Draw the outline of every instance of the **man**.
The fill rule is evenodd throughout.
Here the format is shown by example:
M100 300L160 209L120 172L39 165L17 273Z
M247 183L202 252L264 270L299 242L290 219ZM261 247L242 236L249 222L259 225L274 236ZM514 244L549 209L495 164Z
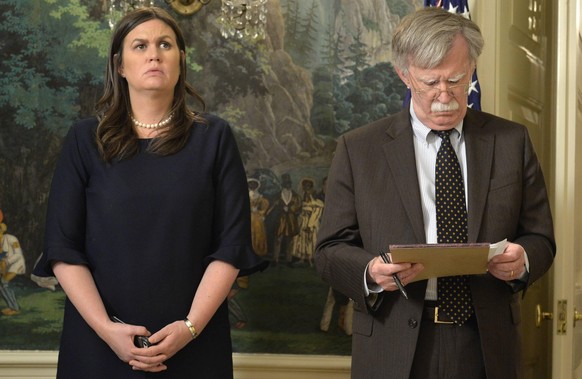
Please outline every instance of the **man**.
M303 265L306 260L309 267L313 267L313 259L315 247L320 221L324 206L324 202L316 197L314 184L314 180L310 178L304 178L300 181L303 192L301 211L298 218L299 232L294 239L292 249L292 256L298 259L298 264Z
M268 212L274 211L278 216L277 226L275 239L274 256L274 265L279 264L279 258L281 253L285 254L286 264L292 268L292 247L293 239L299 232L299 224L298 217L301 210L302 202L301 198L292 188L292 181L289 173L282 174L282 188L279 197L275 200L273 205Z
M1 314L5 316L13 316L20 313L20 308L13 290L10 283L17 275L21 275L25 273L25 262L22 250L19 241L15 236L6 233L7 229L7 225L3 221L3 213L0 209L0 293L4 299L7 306L1 310Z
M471 21L438 8L424 8L406 17L394 32L392 44L394 64L399 77L411 90L411 104L400 113L355 130L340 137L329 174L325 208L316 251L316 266L322 278L334 288L354 300L352 378L429 379L434 378L509 379L522 377L520 342L520 298L527 287L540 278L551 266L555 253L552 220L543 176L526 128L513 122L467 108L467 95L473 71L483 46L480 29ZM377 255L391 244L445 243L447 239L442 229L464 225L456 231L452 242L497 242L506 238L509 242L504 252L490 261L485 274L450 278L465 289L452 291L454 296L462 293L468 296L467 309L462 310L463 317L445 307L446 297L439 294L447 288L442 278L414 281L417 274L425 268L419 263L386 264ZM452 146L452 156L459 176L460 188L455 199L463 202L451 223L443 223L442 196L440 146ZM397 274L408 294L408 300L398 290L392 275Z

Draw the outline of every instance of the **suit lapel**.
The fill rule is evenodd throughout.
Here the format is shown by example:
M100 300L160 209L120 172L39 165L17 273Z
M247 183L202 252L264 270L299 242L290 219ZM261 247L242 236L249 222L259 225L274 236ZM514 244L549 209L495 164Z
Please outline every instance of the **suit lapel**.
M417 175L415 154L414 150L412 128L409 117L408 109L405 109L396 116L388 126L386 132L389 137L389 141L384 144L383 148L385 157L393 177L408 218L416 237L418 241L423 243L426 241L424 232L423 217L420 199L420 193Z
M465 118L463 129L465 138L467 162L469 192L468 205L468 238L469 242L475 242L479 236L479 232L488 193L493 161L494 147L494 135L485 133L485 129L484 121L479 117L479 113L469 109Z

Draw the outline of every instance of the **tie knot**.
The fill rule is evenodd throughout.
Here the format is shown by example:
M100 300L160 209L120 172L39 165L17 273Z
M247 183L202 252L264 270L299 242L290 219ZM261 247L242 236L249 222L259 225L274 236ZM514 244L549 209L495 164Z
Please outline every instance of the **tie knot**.
M432 130L433 134L434 133L442 139L444 139L448 140L450 135L452 131L452 129L450 130L442 130L438 131L436 130Z

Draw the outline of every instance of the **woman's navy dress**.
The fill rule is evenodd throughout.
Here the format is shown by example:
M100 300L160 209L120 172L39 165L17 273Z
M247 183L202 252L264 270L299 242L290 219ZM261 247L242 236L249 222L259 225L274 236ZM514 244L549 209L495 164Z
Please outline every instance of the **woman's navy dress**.
M108 312L127 323L145 326L153 333L174 321L184 319L188 313L196 290L207 266L213 260L225 261L240 269L240 276L264 269L265 265L252 251L248 189L243 164L230 127L225 121L206 114L207 124L194 124L187 144L178 154L161 156L145 151L150 140L140 140L140 152L132 158L107 164L102 161L95 143L96 119L84 120L72 127L65 139L62 154L57 165L49 198L44 256L46 263L40 270L50 273L50 263L56 261L88 265ZM201 335L166 362L168 370L158 374L133 371L127 363L122 362L85 322L71 303L67 299L58 363L58 378L212 378L223 379L232 377L232 356L227 304L224 302Z

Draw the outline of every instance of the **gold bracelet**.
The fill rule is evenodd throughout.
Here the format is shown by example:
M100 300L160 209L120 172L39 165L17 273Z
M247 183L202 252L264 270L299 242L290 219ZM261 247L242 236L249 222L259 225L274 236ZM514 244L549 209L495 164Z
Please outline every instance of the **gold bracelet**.
M192 324L188 318L186 318L183 320L184 322L188 328L192 336L192 339L195 339L198 335L196 329L193 324Z

